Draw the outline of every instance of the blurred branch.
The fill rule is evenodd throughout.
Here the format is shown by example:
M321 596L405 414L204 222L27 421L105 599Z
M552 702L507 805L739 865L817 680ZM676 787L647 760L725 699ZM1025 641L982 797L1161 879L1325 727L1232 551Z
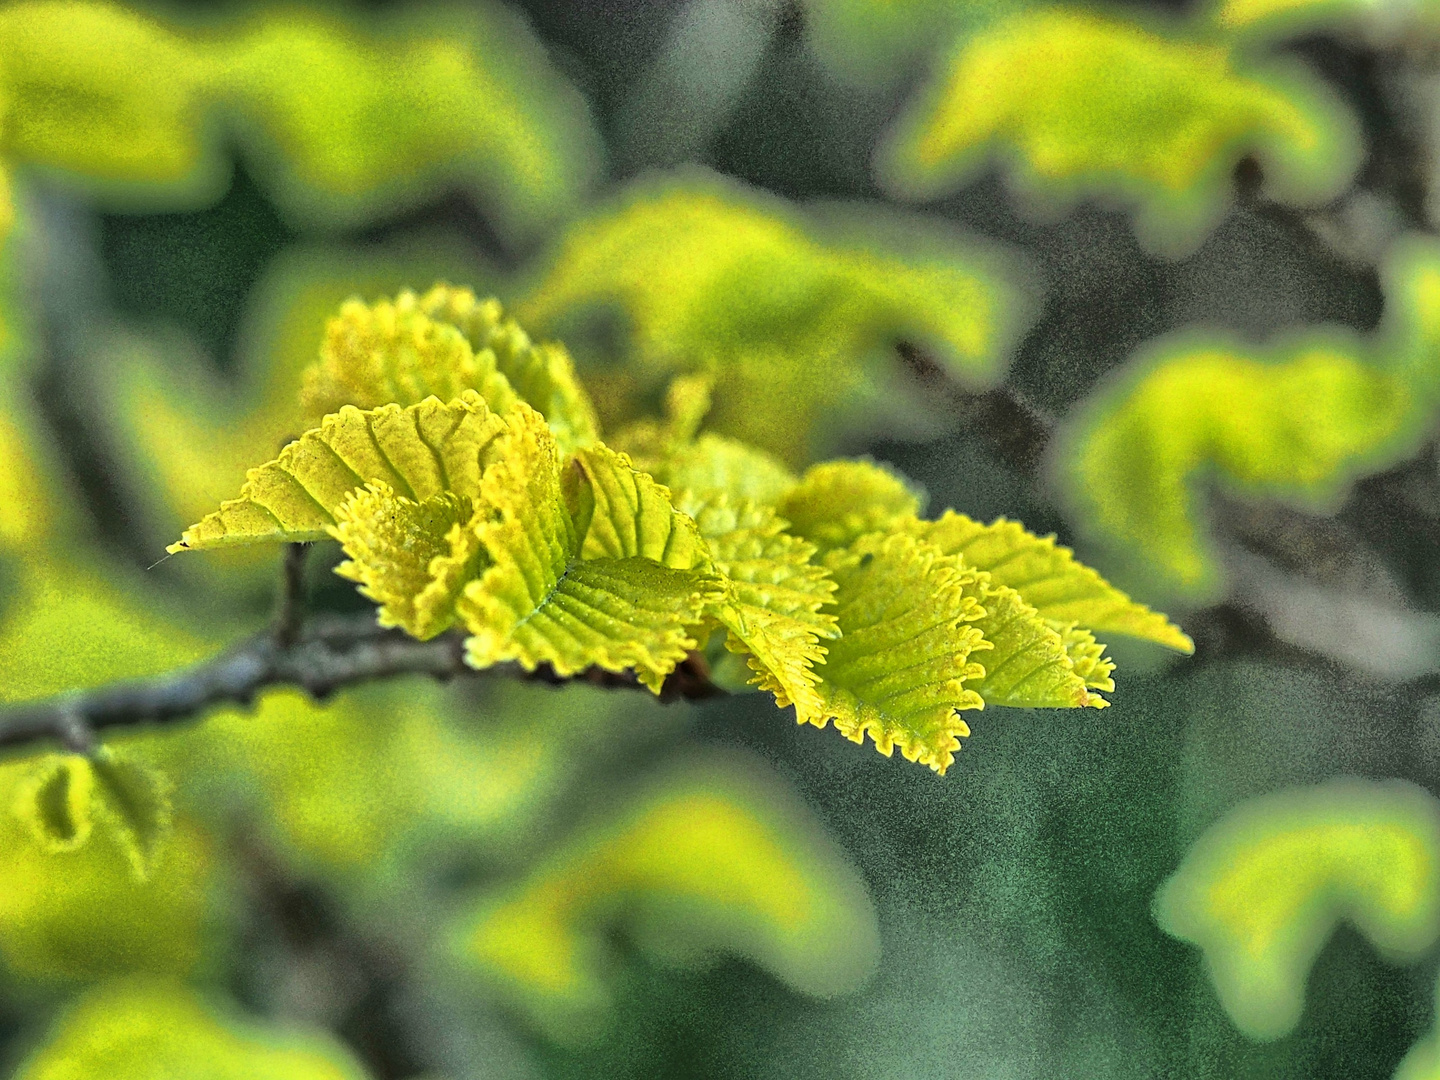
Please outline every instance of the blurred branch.
M1034 477L1039 473L1052 432L1052 422L1011 388L1004 385L983 391L966 388L933 356L913 344L901 342L896 348L902 364L926 393L943 401L948 413L969 429L974 431L997 458L1023 476Z
M379 627L372 613L363 615L317 619L296 627L290 639L278 632L282 623L259 632L223 654L191 668L145 680L115 684L0 710L0 749L53 740L77 752L87 748L97 732L108 728L162 725L197 719L209 709L226 705L249 706L260 691L270 686L294 686L320 702L341 688L404 675L424 675L439 679L496 674L557 684L584 682L608 688L644 689L632 675L592 669L567 679L544 667L532 673L508 663L479 673L464 663L464 631L454 630L422 642L399 630ZM725 693L711 681L704 660L693 654L672 672L664 687L661 700L700 699Z

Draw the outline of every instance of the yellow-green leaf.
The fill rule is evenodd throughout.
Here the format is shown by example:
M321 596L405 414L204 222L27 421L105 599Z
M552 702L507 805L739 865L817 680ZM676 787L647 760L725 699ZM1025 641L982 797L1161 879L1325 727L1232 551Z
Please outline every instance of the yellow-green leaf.
M875 210L842 213L829 225L809 220L780 202L707 174L693 173L637 185L616 204L573 226L518 313L525 326L565 338L585 362L584 336L575 332L593 324L593 316L616 310L630 332L626 349L629 366L596 368L592 384L607 425L633 418L636 405L678 373L708 373L714 377L714 428L794 462L808 459L815 446L826 443L841 423L882 423L879 403L895 390L893 345L902 339L920 344L964 378L981 381L996 374L1027 308L992 255L937 234L934 222L874 217Z
M268 541L302 542L325 538L339 528L335 513L354 491L377 481L419 504L444 492L472 498L478 494L487 449L507 425L471 390L447 405L432 398L404 408L392 404L365 412L348 405L281 451L278 459L251 470L239 498L228 502L194 526L166 550L177 551Z
M466 659L476 668L514 659L530 670L545 662L565 676L594 665L614 672L635 668L644 683L658 693L665 676L697 644L692 634L706 603L722 595L723 583L708 571L708 556L693 522L672 508L665 488L630 468L626 458L600 447L578 453L571 466L567 501L559 450L539 414L521 404L494 463L485 470L480 496L494 514L475 526L490 563L482 575L466 586L456 608L470 633Z
M340 1042L325 1033L289 1030L220 1014L194 990L174 981L136 978L103 982L84 993L57 1021L44 1042L20 1066L15 1080L93 1080L99 1076L119 1080L168 1080L202 1075L210 1080L364 1080L364 1072Z
M1137 207L1139 236L1150 248L1175 255L1194 249L1225 212L1233 168L1248 153L1260 158L1271 197L1304 205L1322 204L1343 191L1361 158L1356 121L1318 83L1292 71L1250 71L1221 45L1161 35L1107 16L1052 8L1017 12L958 44L939 66L932 86L900 120L881 156L880 171L893 191L926 198L956 189L995 157L1004 162L1022 198L1038 207L1063 209L1079 196L1117 197Z
M817 668L822 706L820 727L830 718L842 734L859 744L868 733L881 753L889 756L898 745L904 758L926 764L943 776L968 729L959 712L983 707L983 700L966 682L984 677L983 650L991 648L973 622L987 614L979 598L983 587L977 572L963 568L959 560L906 534L866 534L850 548L833 550L824 561L837 583L835 615L842 635L829 645L825 664Z
M863 885L838 847L819 830L807 808L756 764L712 755L663 780L607 822L578 836L489 901L463 925L457 943L460 954L556 1038L574 1043L599 1035L613 993L607 973L607 931L619 923L646 952L660 960L689 965L716 951L738 952L763 966L799 992L826 997L857 988L878 958L878 927Z
M544 414L564 450L595 443L599 433L594 411L562 345L535 345L494 299L479 301L471 290L437 285L421 297L406 289L394 299L367 304L357 300L348 301L328 324L319 360L305 372L301 397L307 412L315 421L347 404L366 410L390 403L412 405L432 395L448 403L469 389L478 393L495 413L506 414L518 397Z
M87 760L79 754L51 754L41 759L30 779L19 787L14 809L16 814L29 825L42 848L51 852L76 851L89 841L93 826L92 804L94 777Z
M1062 637L1016 590L990 582L982 573L980 598L986 613L974 623L992 648L980 657L985 673L966 682L966 688L978 693L987 705L1054 708L1105 707L1105 700L1088 692L1086 682L1075 670Z
M314 424L348 404L365 411L389 404L414 405L433 395L445 403L458 398L465 389L477 392L493 412L504 414L517 397L508 379L496 369L493 353L475 353L467 336L456 325L433 318L422 307L416 293L406 290L395 299L366 304L356 298L346 302L327 325L318 361L304 373L301 395L302 404Z
M246 146L248 162L283 208L306 222L354 225L459 185L477 193L499 230L517 238L571 212L592 178L599 145L584 103L550 66L534 38L512 14L486 6L386 18L376 30L317 11L263 9L207 27L203 37L113 4L38 0L0 8L0 92L7 100L7 154L88 178L97 195L124 206L196 207L223 195L232 170L221 150L236 140ZM217 138L222 112L234 139Z
M568 352L558 343L533 343L527 333L512 319L506 317L500 303L493 298L479 301L471 289L437 285L420 298L420 307L432 317L456 326L463 332L476 354L490 353L499 372L504 375L521 398L544 415L561 448L567 452L595 443L599 438L599 424L592 402L580 381Z
M1115 685L1111 676L1115 668L1115 663L1105 655L1105 646L1096 641L1094 634L1087 629L1076 625L1051 622L1060 635L1070 662L1076 674L1089 690L1114 691ZM1091 694L1092 704L1097 697Z
M726 648L749 657L753 684L773 693L779 706L795 705L797 721L824 725L822 700L815 687L814 665L822 661L826 651L819 641L838 636L835 615L821 609L833 604L835 584L826 569L810 562L816 547L784 531L785 524L770 507L734 500L722 493L701 497L685 492L678 505L694 518L708 545L717 571L729 581L729 593L710 610L727 631Z
M127 856L133 873L138 880L146 880L153 871L160 848L172 831L173 823L170 781L159 771L136 759L118 755L103 746L90 757L89 763L94 775L95 812L115 834Z
M778 503L779 514L790 523L791 530L824 550L847 546L865 533L887 530L918 513L923 504L923 495L892 469L868 460L826 462L811 467L796 485Z
M1038 537L1016 522L1001 518L985 526L955 511L946 511L938 521L910 521L906 527L947 554L959 555L965 564L988 572L996 584L1016 590L1044 618L1060 624L1077 624L1089 629L1150 640L1186 653L1193 652L1193 641L1164 616L1135 601L1105 581L1097 572L1075 559L1071 550L1056 544L1054 536Z
M1333 505L1352 479L1408 453L1421 435L1420 422L1430 412L1406 378L1356 357L1354 349L1314 340L1295 347L1270 350L1185 346L1165 349L1122 384L1100 393L1075 412L1056 454L1079 519L1103 539L1137 553L1164 583L1199 599L1215 593L1219 573L1202 533L1203 503L1197 484L1205 474L1216 475L1240 494L1277 496L1318 510Z
M418 639L428 639L445 630L454 619L454 604L462 587L484 569L484 554L471 523L475 513L472 500L445 490L418 503L399 494L383 482L374 481L352 492L335 510L336 525L332 532L350 558L336 567L336 573L360 584L359 592L379 604L378 619L381 626L401 626Z
M1308 971L1340 921L1351 922L1390 958L1419 958L1440 937L1440 805L1425 791L1406 783L1338 780L1316 787L1282 792L1246 802L1206 832L1155 896L1155 918L1166 932L1202 947L1220 1000L1238 1027L1253 1039L1276 1039L1291 1031L1300 1018Z

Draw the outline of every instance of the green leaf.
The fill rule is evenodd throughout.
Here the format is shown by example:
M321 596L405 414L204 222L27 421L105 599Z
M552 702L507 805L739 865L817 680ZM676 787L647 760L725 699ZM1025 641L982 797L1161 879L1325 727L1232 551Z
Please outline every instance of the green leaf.
M1440 805L1424 790L1400 781L1374 782L1349 779L1257 798L1238 807L1202 836L1155 898L1155 916L1164 931L1201 947L1221 1002L1240 1030L1253 1039L1270 1040L1287 1035L1300 1019L1307 973L1340 922L1350 922L1390 958L1417 958L1430 949L1440 934Z
M514 659L530 671L547 662L561 675L572 675L593 665L616 672L635 667L641 680L658 694L665 677L697 644L692 634L706 604L723 595L723 582L708 571L708 554L692 520L672 509L666 489L630 467L627 458L601 447L579 452L572 460L567 501L558 449L539 415L521 406L516 415L525 421L507 432L495 463L486 468L480 497L495 513L475 527L491 565L464 589L457 608L471 635L467 643L467 661L477 669Z
M472 498L479 494L481 471L492 443L508 426L472 391L447 405L432 398L410 406L388 405L365 412L348 405L281 451L278 459L251 470L241 495L187 530L180 540L166 549L171 552L268 541L302 542L321 539L340 531L336 513L356 489L378 482L414 502L424 502L444 493Z
M817 668L822 706L818 727L831 718L842 735L860 744L868 733L881 753L889 756L897 745L907 760L922 762L943 775L969 728L959 715L962 710L983 708L983 699L966 683L983 677L985 669L971 656L991 647L974 623L987 614L981 603L982 583L976 571L964 569L959 560L906 534L871 534L860 538L851 548L833 550L824 561L837 583L835 615L842 635L829 645L825 664Z
M609 941L612 928L623 927L648 957L671 965L694 966L716 952L738 953L756 962L798 992L827 998L857 988L876 965L879 939L874 909L842 850L820 830L810 810L757 763L711 754L650 786L609 821L598 822L541 858L525 877L490 898L458 928L456 951L553 1038L570 1043L586 1042L601 1034L614 993Z
M43 850L56 854L77 851L89 842L97 822L106 827L125 853L136 881L148 880L160 847L172 830L171 784L160 772L136 760L119 756L103 746L90 756L71 754L51 754L41 760L30 780L20 786L14 810L30 827Z
M95 810L119 840L137 880L147 880L155 867L158 852L173 829L173 810L170 797L172 785L162 773L138 760L119 756L103 746L88 760L94 775Z
M0 93L6 100L7 153L15 159L63 169L90 179L95 192L114 205L195 208L223 195L231 170L213 130L223 114L251 165L283 208L304 222L354 226L457 186L475 191L502 232L518 238L572 212L593 176L599 145L584 103L550 66L532 35L511 15L486 7L385 19L378 34L318 12L266 10L208 27L204 38L170 29L150 17L108 4L40 2L8 4L0 13Z
M332 532L350 558L336 567L336 573L360 584L359 592L379 604L378 619L381 626L402 626L412 635L425 641L446 629L454 620L454 605L464 584L478 575L484 567L484 554L472 525L475 512L470 498L444 490L419 503L398 494L382 482L376 481L352 492L335 511L336 525Z
M319 361L305 372L302 399L308 415L317 420L349 403L363 410L389 404L412 405L432 395L447 403L469 389L478 393L494 413L505 414L518 397L545 415L564 450L595 443L598 431L593 409L561 345L536 346L513 320L506 319L497 300L479 301L471 290L437 285L423 296L405 290L393 301L383 300L368 305L358 300L348 301L328 324Z
M1116 666L1105 654L1105 646L1097 642L1092 631L1076 625L1053 622L1051 624L1060 635L1068 658L1074 671L1088 689L1114 692L1115 684L1111 676ZM1103 700L1092 694L1092 703Z
M432 317L460 328L477 355L488 354L519 396L544 415L561 448L567 452L593 444L599 440L599 423L589 396L580 381L568 352L558 343L533 344L527 333L512 319L506 318L499 302L493 298L479 301L471 289L436 286L420 299L420 306Z
M804 0L805 29L810 49L827 69L851 84L891 86L912 74L917 60L933 49L937 42L950 42L961 34L969 33L1016 8L1027 6L1022 0L911 0L901 5L888 0Z
M1193 652L1193 641L1164 616L1135 601L1105 581L1097 572L1074 559L1072 551L1055 543L1055 536L1038 537L1018 523L1002 518L984 526L961 514L947 510L938 521L909 521L906 528L948 554L960 556L966 565L987 571L996 584L1014 589L1044 618L1060 624L1078 624L1089 629L1146 639L1186 653Z
M829 223L808 220L785 204L711 175L693 172L635 186L616 204L573 226L518 313L524 325L564 337L586 361L584 328L612 311L630 332L623 348L631 364L597 369L591 385L608 426L633 418L637 404L680 372L714 376L714 428L791 461L804 461L843 424L879 425L894 416L914 420L916 402L896 403L894 344L903 340L922 345L963 379L993 378L1027 309L994 257L967 243L938 238L935 223L877 215L873 209L834 212Z
M15 1074L16 1080L90 1080L101 1076L115 1080L168 1080L201 1075L210 1080L362 1080L366 1074L336 1039L319 1031L305 1032L221 1016L193 990L176 982L152 979L127 979L101 983L86 991L58 1019L45 1042L30 1054Z
M1062 637L1015 589L993 584L982 574L980 598L986 614L973 622L993 648L982 655L983 674L966 682L966 688L978 693L986 705L1057 708L1103 707L1108 703L1101 697L1088 693L1085 679L1076 672Z
M1202 534L1202 497L1196 486L1201 477L1216 475L1239 495L1279 497L1315 510L1334 506L1352 479L1408 455L1417 443L1431 409L1412 389L1410 380L1358 358L1352 348L1313 338L1301 344L1258 352L1217 344L1208 348L1185 344L1160 349L1122 384L1096 395L1072 414L1056 454L1078 517L1102 539L1142 555L1151 572L1172 588L1198 599L1217 594L1220 574Z
M838 636L835 616L820 609L832 604L836 586L826 569L810 562L816 547L784 531L785 524L771 508L748 501L735 501L722 492L702 498L692 493L681 494L678 506L693 517L710 550L715 568L730 583L727 597L711 606L710 612L727 630L726 648L749 658L753 684L774 694L778 706L795 705L797 721L823 725L823 704L815 686L814 665L823 662L826 650L818 641Z
M923 505L924 496L891 468L868 460L824 462L811 467L802 478L778 503L779 514L790 523L791 530L824 550L847 546L863 534L887 530L917 514Z
M14 809L17 816L28 825L44 850L55 853L73 851L83 847L89 841L93 826L92 804L94 777L87 759L80 755L66 754L50 754L41 759L29 781L20 786Z
M1017 12L958 44L940 66L930 90L904 114L881 154L879 169L892 191L927 199L959 188L994 158L1000 158L1024 201L1053 213L1084 197L1119 198L1138 209L1137 232L1148 248L1176 256L1192 251L1223 215L1234 168L1247 153L1260 159L1271 198L1301 205L1322 205L1344 190L1361 159L1357 123L1316 80L1286 69L1249 71L1219 44L1161 36L1129 23L1078 10L1042 9Z
M352 298L327 325L318 362L304 373L301 400L313 424L347 404L365 411L389 404L414 405L433 395L444 403L458 398L465 389L477 392L494 412L504 414L517 397L508 379L497 370L493 354L484 352L477 356L463 331L449 322L434 319L422 307L419 296L407 289L393 301L381 300L369 305Z

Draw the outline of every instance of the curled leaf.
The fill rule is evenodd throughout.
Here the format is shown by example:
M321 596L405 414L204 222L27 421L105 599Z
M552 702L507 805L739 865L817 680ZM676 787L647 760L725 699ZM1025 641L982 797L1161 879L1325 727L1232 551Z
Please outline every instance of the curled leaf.
M52 754L41 759L29 781L19 786L14 808L17 815L28 824L43 849L52 852L76 851L89 841L93 826L93 798L94 775L86 758L82 755Z
M959 560L905 534L862 536L852 547L833 550L823 561L837 582L835 616L842 635L829 645L825 664L817 668L822 709L817 727L832 718L838 731L858 744L868 733L881 753L889 756L898 745L905 759L924 763L943 776L969 727L959 716L962 710L983 708L983 698L966 683L984 676L983 651L992 648L974 622L987 614L979 599L983 588L977 572L962 568Z
M1203 948L1220 1001L1239 1028L1254 1039L1274 1039L1289 1033L1301 1016L1306 975L1339 922L1348 920L1388 956L1414 958L1429 949L1440 935L1440 804L1425 791L1405 783L1338 780L1317 787L1282 792L1246 802L1204 834L1155 897L1155 915L1164 931Z

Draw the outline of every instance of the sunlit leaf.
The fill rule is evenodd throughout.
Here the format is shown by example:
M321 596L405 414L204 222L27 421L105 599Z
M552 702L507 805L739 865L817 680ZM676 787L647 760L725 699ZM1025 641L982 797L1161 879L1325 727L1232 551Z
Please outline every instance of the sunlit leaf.
M982 576L980 598L986 614L973 623L992 647L977 657L983 665L984 674L966 681L966 688L980 695L986 705L1029 707L1072 708L1085 706L1104 707L1105 699L1088 693L1086 680L1075 671L1062 636L1013 589L987 582Z
M931 197L956 189L996 157L1006 164L1014 187L1036 208L1063 209L1080 196L1117 197L1136 207L1138 236L1151 248L1174 255L1192 251L1223 215L1234 165L1249 153L1260 160L1271 197L1308 206L1324 203L1344 189L1360 160L1355 120L1313 80L1289 69L1249 70L1219 44L1164 36L1108 17L1075 10L1045 9L1017 13L960 42L940 65L932 86L899 122L881 157L880 170L893 190L912 197Z
M1187 653L1194 650L1191 640L1164 616L1136 602L1104 580L1097 572L1074 559L1072 550L1056 544L1054 536L1040 537L1025 530L1021 524L1001 518L985 526L955 511L947 511L936 521L914 521L907 526L916 534L948 554L960 556L965 564L988 572L996 584L1017 590L1045 619L1064 624L1077 624L1091 630L1124 635L1150 640Z
M497 513L476 527L491 565L465 588L457 608L468 629L467 659L476 668L514 659L530 670L545 662L564 676L593 665L614 671L635 668L643 682L658 693L665 676L697 644L692 632L706 603L722 594L722 582L708 571L708 557L693 521L673 510L666 489L629 467L628 460L602 448L578 453L571 468L573 513L563 494L559 451L537 413L520 408L530 427L508 435L503 454L486 470L480 496Z
M822 707L818 727L831 718L842 735L859 744L868 733L879 751L888 757L897 746L906 759L926 764L943 776L969 729L959 712L983 707L983 699L966 683L983 677L988 644L974 623L986 614L980 599L982 586L976 572L963 569L959 560L904 534L863 536L852 547L833 550L824 560L837 584L835 613L842 636L827 645L826 663L817 669Z
M777 507L794 532L825 550L846 546L864 534L886 530L913 517L922 508L924 496L894 470L868 460L826 462L811 467L796 485L781 498Z
M657 393L676 372L705 372L714 376L714 428L794 461L803 461L843 421L875 424L882 418L877 403L896 387L893 347L901 339L921 344L963 378L982 381L996 375L1027 308L995 259L974 244L937 238L935 225L854 210L808 215L708 174L693 173L635 187L621 201L572 227L536 287L515 309L526 327L564 337L583 362L587 357L578 328L610 312L628 333L624 371L597 369L594 384L608 426L630 417L643 394Z
M1391 959L1419 957L1440 937L1440 807L1429 794L1406 783L1339 780L1314 788L1286 791L1245 803L1204 834L1155 897L1155 917L1168 933L1202 947L1221 1002L1239 1029L1254 1039L1274 1039L1289 1033L1300 1019L1308 971L1338 924L1348 920Z
M797 721L823 724L821 699L815 687L814 665L822 661L826 651L819 641L837 636L835 615L822 609L832 604L836 585L824 568L811 562L816 547L784 531L784 523L770 507L734 500L722 492L702 497L687 492L680 496L679 507L693 517L710 550L716 570L727 579L731 587L725 598L712 606L710 612L727 630L726 648L748 657L754 685L774 693L778 706L795 705Z
M94 774L84 756L53 754L42 758L29 778L20 785L14 806L15 814L32 828L36 839L44 850L57 853L76 850L88 843L93 827L93 805Z
M422 296L405 290L392 301L348 301L327 326L318 362L306 371L301 399L313 423L347 404L366 410L393 403L409 406L432 395L447 403L468 390L476 391L493 411L504 414L519 397L544 414L565 450L595 442L598 433L593 409L562 346L533 344L520 326L505 317L497 300L479 301L471 290L437 286Z
M56 1023L45 1042L21 1065L15 1080L90 1080L101 1075L119 1080L161 1080L202 1075L211 1080L364 1080L364 1073L348 1051L332 1037L318 1032L298 1032L222 1014L204 1002L197 992L174 981L131 979L106 982L85 993Z
M488 448L507 426L472 390L447 405L434 398L404 408L391 404L365 412L348 405L281 451L278 459L251 470L242 494L199 522L167 549L172 552L262 541L306 542L325 538L338 528L335 514L355 490L377 481L419 504L445 493L468 498L477 497Z

